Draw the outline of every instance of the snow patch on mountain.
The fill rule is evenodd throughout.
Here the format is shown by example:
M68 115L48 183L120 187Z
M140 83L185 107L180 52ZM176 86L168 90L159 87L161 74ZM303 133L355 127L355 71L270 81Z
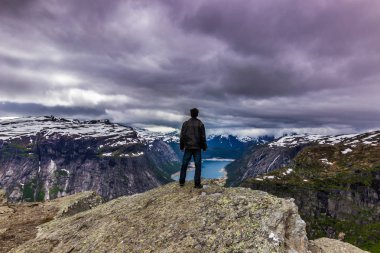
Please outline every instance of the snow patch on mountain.
M321 162L328 165L333 165L333 163L329 162L327 158L324 158L320 159Z
M341 151L342 154L346 154L353 151L351 150L353 149L347 148L345 150Z

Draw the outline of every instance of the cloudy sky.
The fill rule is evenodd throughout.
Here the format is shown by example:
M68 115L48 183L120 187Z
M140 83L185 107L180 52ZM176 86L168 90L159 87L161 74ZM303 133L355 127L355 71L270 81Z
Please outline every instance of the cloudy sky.
M201 118L210 132L231 132L254 135L291 131L321 133L340 133L380 128L380 1L366 0L197 0L112 0L0 0L0 116L49 115L86 119L105 118L135 126L152 127L179 127L192 107L199 107Z

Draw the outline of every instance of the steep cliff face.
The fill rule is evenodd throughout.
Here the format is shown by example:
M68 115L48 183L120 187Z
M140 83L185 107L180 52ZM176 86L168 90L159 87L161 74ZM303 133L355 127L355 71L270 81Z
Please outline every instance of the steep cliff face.
M232 186L236 186L246 179L253 178L259 175L264 174L277 169L288 165L292 160L306 145L302 145L288 148L284 147L279 147L273 148L267 145L260 146L252 147L244 156L230 164L225 168L228 174L227 185Z
M122 197L103 204L99 198L89 192L62 198L49 202L39 203L33 207L28 207L23 204L11 207L18 211L8 215L6 222L0 218L0 225L5 228L0 234L0 249L12 252L174 252L276 252L303 253L364 253L359 249L346 243L324 238L314 241L309 241L306 236L305 224L298 214L296 205L290 200L281 199L264 192L240 188L225 188L215 185L213 181L207 181L205 189L197 189L187 186L180 188L175 182L141 194ZM37 215L40 221L37 234L32 224L25 225L22 235L27 236L18 238L11 246L2 239L10 237L14 229L6 224L12 223L21 225L25 215L21 210L27 208L46 211L30 214ZM45 215L50 215L50 219L43 222Z
M171 181L170 176L172 170L178 165L179 161L172 149L162 141L158 140L151 141L138 137L136 132L132 128L104 121L92 121L82 122L75 120L58 119L53 117L34 117L0 121L0 183L6 190L11 200L24 200L29 201L46 200L82 191L91 190L95 191L106 199L111 199L116 197L145 191Z
M265 174L253 173L253 177L244 178L238 185L263 190L278 196L294 198L302 217L307 223L307 230L310 238L325 236L336 238L340 235L347 241L373 251L380 250L380 134L380 130L364 134L333 137L304 137L300 139L281 139L267 146L267 152L275 152L281 149L293 150L299 146L299 150L295 155L286 165ZM256 172L255 168L251 168Z

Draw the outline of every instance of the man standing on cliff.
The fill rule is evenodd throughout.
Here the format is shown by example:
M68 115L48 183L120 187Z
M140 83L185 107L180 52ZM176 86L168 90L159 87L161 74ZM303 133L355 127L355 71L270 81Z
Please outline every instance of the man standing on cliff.
M180 175L179 183L182 187L185 183L186 173L188 165L192 156L195 164L194 185L195 188L202 188L201 181L201 149L206 152L207 146L206 140L205 129L204 124L198 119L197 119L199 111L196 107L190 110L191 118L183 123L181 130L180 137L180 148L184 153Z

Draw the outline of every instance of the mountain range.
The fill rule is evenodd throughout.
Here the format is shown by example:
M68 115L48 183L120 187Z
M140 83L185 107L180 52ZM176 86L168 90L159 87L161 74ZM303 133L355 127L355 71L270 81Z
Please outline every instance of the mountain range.
M203 155L204 158L226 158L235 160L226 167L227 175L226 186L236 186L265 191L282 198L293 198L299 209L302 219L306 221L307 236L312 239L323 237L340 238L375 253L380 249L380 130L356 134L331 136L304 134L284 136L275 140L270 136L255 138L230 135L209 135L207 139L208 149ZM84 121L47 116L39 117L0 118L0 187L5 190L9 201L45 201L89 190L94 191L107 201L121 196L144 192L173 181L170 176L179 170L182 153L179 149L179 131L164 133L112 123L108 120L94 120Z
M0 120L0 186L6 189L8 195L11 200L23 200L27 201L46 200L86 190L93 190L105 198L110 199L123 195L128 195L144 191L172 181L170 177L178 168L179 159L168 144L158 139L151 139L140 137L133 128L103 120L82 121L71 119L57 118L53 116L31 117Z

